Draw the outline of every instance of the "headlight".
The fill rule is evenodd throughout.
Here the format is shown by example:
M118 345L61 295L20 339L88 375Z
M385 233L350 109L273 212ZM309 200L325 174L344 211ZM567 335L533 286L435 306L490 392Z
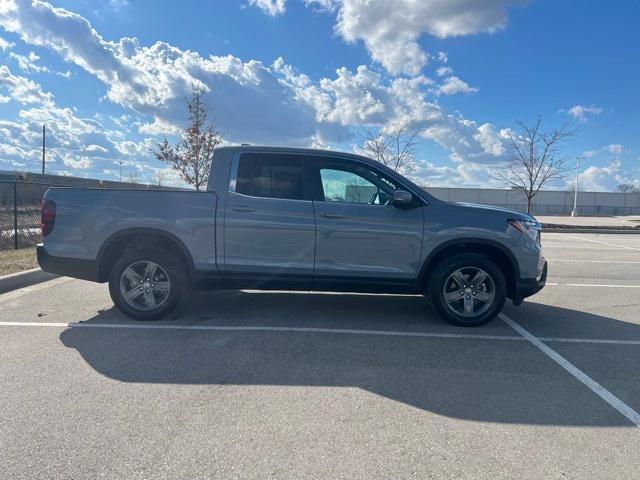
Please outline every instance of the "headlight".
M540 243L541 239L540 240L541 224L534 220L510 219L507 220L510 225L520 232L528 235L538 243Z

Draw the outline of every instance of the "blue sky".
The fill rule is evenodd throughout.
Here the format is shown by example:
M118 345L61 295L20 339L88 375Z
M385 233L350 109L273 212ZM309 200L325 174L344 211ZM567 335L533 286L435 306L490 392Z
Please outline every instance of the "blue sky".
M572 163L577 155L585 156L581 187L591 190L613 190L621 182L640 184L639 109L640 63L638 59L640 4L633 2L475 0L266 0L161 2L148 0L64 0L51 3L7 0L0 5L0 169L38 170L40 126L45 122L50 132L49 172L116 179L121 161L126 176L133 171L138 179L153 182L160 175L164 183L176 182L175 174L154 159L150 149L166 134L172 137L184 123L184 98L193 84L202 84L207 91L212 116L228 142L323 146L351 151L357 148L355 135L361 123L373 127L409 124L421 131L414 177L427 185L497 186L490 173L509 159L505 132L517 120L530 120L540 113L548 129L569 122L577 133L562 149ZM554 182L552 188L564 188L569 180Z

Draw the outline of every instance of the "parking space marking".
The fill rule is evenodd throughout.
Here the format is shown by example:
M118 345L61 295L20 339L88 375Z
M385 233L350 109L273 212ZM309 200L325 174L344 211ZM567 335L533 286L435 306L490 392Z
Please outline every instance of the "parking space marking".
M458 339L497 340L510 341L523 341L527 340L521 336L447 333L398 331L305 327L252 326L187 325L147 324L123 323L40 322L0 322L0 326L13 327L77 328L131 329L152 330L183 330L190 331L269 332L315 333L386 336ZM541 341L574 343L601 344L640 345L640 340L597 339L587 338L539 337Z
M571 235L567 235L568 238L572 238L578 240L594 243L603 245L612 246L620 248L633 250L638 251L640 251L640 248L623 245L615 244L596 240L577 237Z
M542 250L553 249L561 249L584 250L606 251L617 250L621 250L625 247L617 246L605 248L596 246L586 245L571 245L565 244L551 245L547 243L543 243Z
M546 259L550 262L563 262L586 263L594 263L617 264L640 264L640 261L620 261L598 260L587 260L565 259Z
M599 284L567 283L561 283L547 282L545 286L557 286L580 287L589 287L612 288L640 288L640 285L633 285L611 284Z
M612 393L579 369L554 350L540 340L506 315L502 313L498 314L502 320L527 340L573 376L620 413L640 428L640 414L626 404Z
M576 343L599 344L605 344L628 345L640 345L640 340L633 340L601 339L579 338L546 337L538 337L541 341L548 342L555 342Z
M159 325L137 324L82 323L72 322L67 323L55 322L0 322L0 326L28 327L99 328L131 329L166 330L228 331L265 332L286 332L309 333L354 334L368 335L412 337L443 338L470 339L520 341L523 337L515 336L490 335L476 334L463 334L428 332L389 331L383 330L351 329L318 328L312 327L289 327L267 326L227 326L205 325Z

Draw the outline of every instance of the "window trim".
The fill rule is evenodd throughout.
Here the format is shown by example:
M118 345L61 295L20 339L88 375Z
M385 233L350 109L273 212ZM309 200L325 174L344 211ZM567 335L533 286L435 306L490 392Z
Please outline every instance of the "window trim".
M235 153L232 159L228 187L228 192L240 196L253 199L263 199L284 201L307 202L312 202L312 192L310 191L309 174L309 164L307 156L296 152L292 152L246 151L241 151ZM236 185L240 160L242 155L270 155L299 157L302 164L302 199L295 199L278 197L249 195L242 193L236 191Z

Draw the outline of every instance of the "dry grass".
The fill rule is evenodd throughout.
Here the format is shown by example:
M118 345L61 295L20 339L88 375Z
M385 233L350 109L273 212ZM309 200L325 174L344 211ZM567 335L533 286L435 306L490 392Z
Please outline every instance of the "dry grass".
M38 266L36 256L36 252L35 248L24 248L26 249L14 250L8 250L0 251L0 276L34 268Z

